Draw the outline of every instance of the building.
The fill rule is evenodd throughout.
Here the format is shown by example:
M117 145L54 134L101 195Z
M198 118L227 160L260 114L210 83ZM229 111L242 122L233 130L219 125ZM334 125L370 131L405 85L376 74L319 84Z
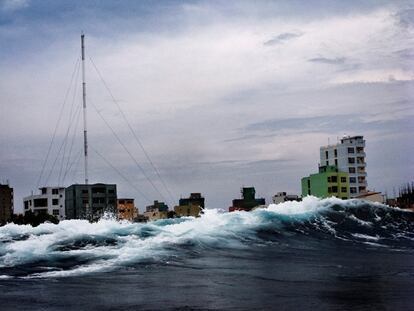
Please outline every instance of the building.
M385 197L381 192L368 191L360 195L354 198L358 199L365 200L378 203L384 203L386 202L386 198Z
M36 215L41 214L47 214L55 216L58 220L62 220L66 218L65 207L65 187L43 187L39 189L39 194L33 194L24 198L23 197L24 209L24 213L31 211Z
M320 147L320 166L328 166L335 165L340 171L349 173L350 196L353 198L367 191L367 177L365 155L365 141L362 136L344 136L338 144L325 146Z
M99 183L95 184L75 184L66 188L65 197L66 219L87 219L91 221L94 221L98 220L106 213L117 215L117 189L115 184L106 184Z
M274 204L277 204L282 203L288 201L301 201L301 199L298 195L288 194L285 192L279 192L271 198Z
M336 166L323 166L319 168L319 172L315 174L311 174L310 176L302 178L301 182L302 190L302 197L309 195L312 195L321 198L325 198L333 196L343 199L350 199L349 184L349 173L340 171Z
M0 184L0 224L4 224L10 221L11 217L13 214L13 203L14 205L13 189L7 184Z
M249 211L259 206L265 205L265 199L263 198L255 198L255 188L253 187L244 187L241 189L242 199L235 199L232 201L232 205L233 206L229 207L229 212L240 210Z
M201 193L191 193L189 198L181 198L179 201L179 205L174 208L175 213L177 217L190 216L197 217L201 214L202 214L205 207L205 198L201 196Z
M134 203L134 199L124 198L122 198L117 200L117 205L118 219L123 220L127 220L132 221L137 217L138 213L138 211Z
M168 217L169 210L168 206L164 202L160 202L156 200L153 204L146 207L146 211L144 212L144 216L148 218L151 221L161 219L167 219Z

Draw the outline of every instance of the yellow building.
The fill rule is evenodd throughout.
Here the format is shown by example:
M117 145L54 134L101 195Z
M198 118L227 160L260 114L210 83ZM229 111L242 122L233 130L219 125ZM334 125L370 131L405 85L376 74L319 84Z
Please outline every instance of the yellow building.
M122 198L117 200L117 204L118 218L120 220L125 220L132 221L137 217L138 213L138 211L134 203L134 199Z
M176 217L183 217L188 216L199 217L202 213L204 209L205 205L205 201L204 197L202 197L201 193L191 193L189 198L181 198L179 201L179 205L175 206L174 210L176 215Z
M164 202L154 201L153 205L150 205L146 207L146 211L144 212L144 216L148 218L149 222L150 221L161 219L167 219L169 210L167 205Z
M181 217L190 216L197 217L201 215L202 209L200 205L194 204L189 204L191 205L179 206L175 206L174 210L177 217Z

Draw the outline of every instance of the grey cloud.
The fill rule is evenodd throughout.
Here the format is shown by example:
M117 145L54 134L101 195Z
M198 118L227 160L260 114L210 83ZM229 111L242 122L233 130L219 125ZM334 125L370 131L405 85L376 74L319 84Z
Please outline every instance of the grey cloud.
M413 27L414 25L414 10L413 8L409 8L411 9L401 10L396 14L396 16L400 25L405 28Z
M300 37L304 34L300 33L282 33L265 42L264 43L265 46L270 46L280 44L295 38Z
M329 58L321 57L318 57L314 58L308 59L309 62L320 63L324 64L341 65L345 63L346 62L346 58L345 57Z
M412 60L414 57L414 49L408 48L406 49L404 49L396 51L395 54L402 58Z

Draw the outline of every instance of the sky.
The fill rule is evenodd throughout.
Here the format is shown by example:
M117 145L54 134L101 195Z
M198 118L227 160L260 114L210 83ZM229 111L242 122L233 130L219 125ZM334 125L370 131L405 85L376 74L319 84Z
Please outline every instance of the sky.
M82 134L80 55L80 33L85 33L86 52L87 118L89 149L89 182L117 183L119 197L133 197L141 211L153 200L165 200L171 206L191 192L201 192L206 198L206 207L227 209L233 199L239 197L241 186L255 186L257 194L270 202L271 196L280 191L300 194L300 179L318 170L319 146L334 143L344 135L363 135L366 141L368 188L392 195L394 189L414 179L414 124L414 3L410 1L100 1L60 1L0 0L0 183L8 180L15 193L15 210L21 210L22 199L40 186L68 185L83 182ZM148 161L135 136L143 146L153 165Z

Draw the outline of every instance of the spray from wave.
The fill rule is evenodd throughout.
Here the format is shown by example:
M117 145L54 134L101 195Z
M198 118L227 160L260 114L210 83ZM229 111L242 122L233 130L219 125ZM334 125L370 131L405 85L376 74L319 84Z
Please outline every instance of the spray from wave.
M247 250L254 245L283 248L316 245L321 251L333 243L343 243L386 248L392 251L414 251L414 213L357 200L344 201L333 198L321 200L313 197L307 197L301 202L287 202L248 212L224 213L214 209L208 210L199 218L168 219L144 224L140 223L119 222L109 219L102 219L94 224L80 219L63 221L57 225L43 224L37 227L9 224L0 228L0 280L13 277L26 278L40 278L73 276L97 272L103 272L121 268L151 263L167 263L174 260L184 260L188 256L202 256L202 252L242 249Z

